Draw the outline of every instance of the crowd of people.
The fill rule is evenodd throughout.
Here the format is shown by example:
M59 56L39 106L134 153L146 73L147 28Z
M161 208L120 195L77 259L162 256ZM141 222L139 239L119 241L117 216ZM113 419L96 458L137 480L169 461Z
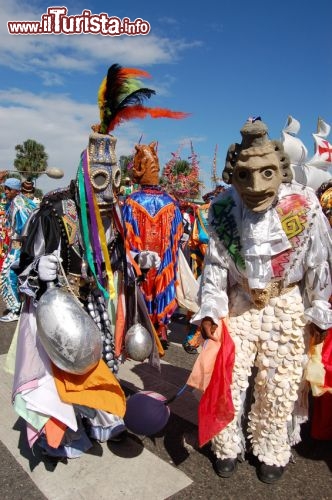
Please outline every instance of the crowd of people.
M36 442L48 456L74 458L89 450L93 441L122 440L126 435L126 399L117 375L126 359L146 360L157 368L169 342L168 325L178 307L177 290L181 254L185 255L199 289L195 308L187 310L188 334L183 340L184 350L197 356L188 384L201 390L202 396L198 405L200 446L211 442L216 474L230 478L249 450L258 460L258 477L267 484L280 479L291 457L291 447L301 439L301 424L307 420L309 383L305 375L311 348L322 344L321 364L326 374L320 395L331 395L331 360L325 352L330 352L332 320L331 299L332 242L330 225L331 185L325 185L319 193L292 180L290 161L281 143L269 139L267 126L259 119L249 119L241 129L241 142L229 146L223 173L224 186L206 196L202 204L184 204L167 193L159 184L160 166L155 142L136 145L131 178L122 180L116 157L116 139L108 130L94 126L86 148L82 153L76 177L68 186L47 193L38 205L32 200L33 184L3 174L2 189L5 199L1 209L1 269L0 292L7 309L0 322L18 321L12 346L16 351L12 400L15 410L26 421L26 435L31 448ZM331 399L314 411L316 433L322 413L331 417ZM331 439L331 420L322 439ZM58 320L61 305L66 318ZM220 377L221 363L225 366L224 376Z
M1 237L1 247L2 251L0 273L0 293L4 302L7 307L6 314L0 317L0 322L11 322L18 321L21 304L19 295L17 274L15 270L19 262L23 234L25 225L30 215L37 207L36 202L30 198L33 196L33 183L26 180L22 182L18 178L7 176L2 185L3 190L2 195Z

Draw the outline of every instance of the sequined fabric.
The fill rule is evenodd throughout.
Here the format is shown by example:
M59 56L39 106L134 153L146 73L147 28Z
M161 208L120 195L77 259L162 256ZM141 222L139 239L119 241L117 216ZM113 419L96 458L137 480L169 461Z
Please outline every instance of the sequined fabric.
M134 193L127 198L123 213L127 235L127 240L132 251L137 252L148 250L157 252L161 259L161 264L158 270L154 269L149 270L145 280L141 286L151 320L155 324L167 324L177 306L175 290L179 243L183 232L182 215L174 199L157 186L143 186L141 190Z

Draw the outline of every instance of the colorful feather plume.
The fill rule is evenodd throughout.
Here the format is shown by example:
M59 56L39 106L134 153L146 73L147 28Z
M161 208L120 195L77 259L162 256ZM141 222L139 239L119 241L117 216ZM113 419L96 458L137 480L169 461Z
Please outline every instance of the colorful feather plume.
M157 92L144 86L139 78L150 78L151 76L146 71L135 68L124 68L117 64L113 64L109 69L107 75L103 80L99 88L98 95L98 104L100 112L100 124L92 128L103 134L109 133L117 127L121 122L136 118L144 118L148 116L155 118L171 118L179 119L187 117L189 113L180 112L162 108L153 108L144 106L144 102Z

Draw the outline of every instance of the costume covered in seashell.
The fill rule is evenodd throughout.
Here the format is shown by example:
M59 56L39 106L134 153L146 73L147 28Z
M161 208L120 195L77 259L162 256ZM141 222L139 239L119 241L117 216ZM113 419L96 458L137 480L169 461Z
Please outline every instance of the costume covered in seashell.
M239 454L243 453L245 438L238 430L238 421L242 416L242 407L244 395L249 386L249 379L254 365L257 369L255 383L254 400L248 416L248 434L254 454L263 462L269 465L286 465L290 457L289 435L291 415L297 397L306 358L303 331L305 323L303 303L298 287L278 297L271 298L263 309L255 308L241 286L234 286L230 295L229 330L235 345L235 359L231 389L235 415L231 424L212 440L212 449L219 458L235 457Z
M200 290L200 308L191 321L197 324L208 317L217 325L222 318L228 318L229 333L234 343L235 357L232 373L231 393L234 407L234 417L228 425L220 426L220 431L212 438L212 450L219 459L234 458L245 453L245 437L249 438L253 454L264 464L284 467L291 457L291 446L300 440L300 423L306 419L306 407L298 394L305 394L304 369L307 361L306 324L312 322L323 330L332 326L332 313L329 300L332 291L330 274L332 246L331 230L323 214L317 198L312 190L291 181L287 172L286 159L279 144L275 150L280 156L280 183L277 176L271 190L266 187L271 176L278 175L276 158L271 149L273 142L267 140L267 130L263 124L254 125L251 140L246 135L251 127L250 123L244 126L242 144L232 145L227 155L225 180L234 185L213 199L209 213L209 245L205 258ZM246 395L252 373L255 377L252 385L253 401L247 413ZM260 175L266 169L267 174L254 189L250 176ZM247 434L242 432L242 424L248 416ZM275 197L268 198L275 189Z

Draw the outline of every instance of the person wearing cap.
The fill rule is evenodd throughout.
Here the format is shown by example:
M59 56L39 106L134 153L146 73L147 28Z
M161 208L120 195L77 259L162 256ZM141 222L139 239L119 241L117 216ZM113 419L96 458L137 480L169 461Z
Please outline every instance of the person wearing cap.
M222 477L229 477L236 471L238 460L244 460L247 441L257 462L257 473L260 480L266 483L273 483L280 479L291 457L291 446L300 441L300 424L307 419L307 384L305 378L305 368L308 359L306 348L310 335L316 344L322 342L332 324L332 311L329 301L331 294L332 243L330 227L313 190L292 182L289 160L280 142L268 140L268 127L259 119L249 119L241 130L242 142L231 145L227 153L223 179L231 187L213 199L209 212L209 244L205 258L200 290L200 308L191 321L200 325L202 335L207 341L201 354L212 345L217 360L210 380L206 380L199 408L199 436L201 445L211 440L215 472ZM221 365L226 369L221 374Z
M0 321L5 322L18 321L21 304L18 291L18 281L15 269L20 257L21 241L22 232L26 222L31 213L36 207L35 203L21 193L21 181L16 178L7 178L2 184L6 198L5 211L5 225L9 233L9 241L8 252L4 260L0 275L0 293L7 308L7 312L4 316L0 317Z
M133 191L133 186L130 177L126 177L125 180L124 189L123 193L125 197L126 196L130 195Z
M35 202L36 202L35 195L35 189L34 182L28 179L26 180L24 180L21 185L21 193L26 197L31 199Z

